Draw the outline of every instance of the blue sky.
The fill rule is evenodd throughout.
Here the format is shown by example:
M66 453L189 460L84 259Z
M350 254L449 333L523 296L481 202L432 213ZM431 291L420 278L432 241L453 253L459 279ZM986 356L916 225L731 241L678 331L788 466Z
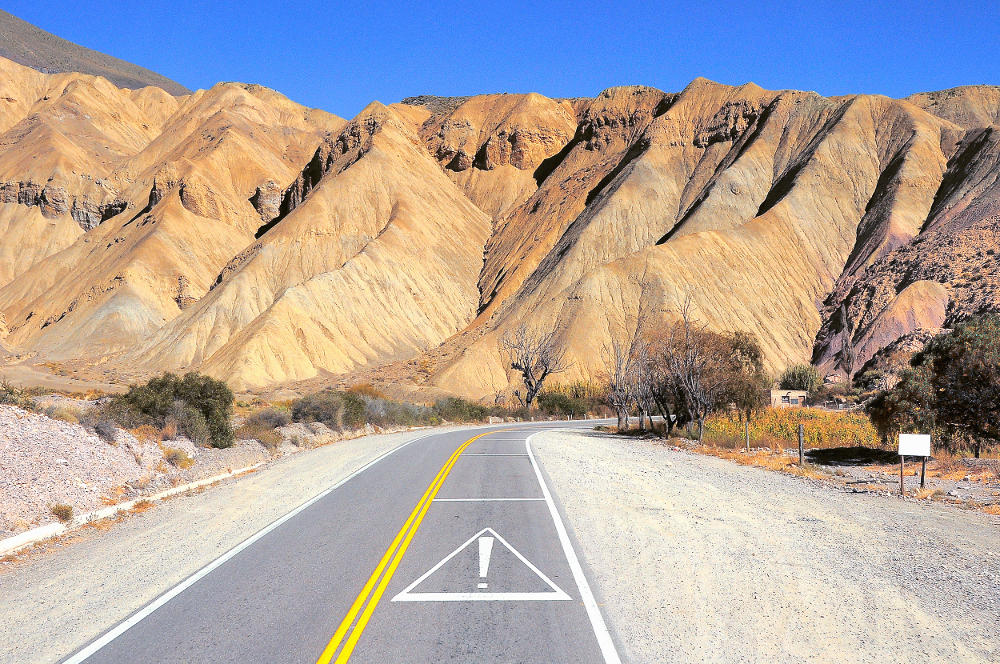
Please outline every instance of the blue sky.
M754 2L511 2L491 5L468 2L406 3L381 2L215 2L146 0L106 1L7 1L4 9L59 36L155 70L195 90L222 80L259 83L277 89L296 101L350 118L373 99L388 103L416 94L457 95L496 92L537 92L550 96L591 96L612 85L645 84L669 91L680 90L696 75L735 85L751 80L764 87L814 90L822 94L877 93L895 96L974 83L1000 84L1000 6L997 1Z

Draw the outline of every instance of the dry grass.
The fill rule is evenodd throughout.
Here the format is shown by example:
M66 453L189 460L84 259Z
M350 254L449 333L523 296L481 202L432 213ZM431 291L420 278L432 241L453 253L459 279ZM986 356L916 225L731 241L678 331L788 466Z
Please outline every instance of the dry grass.
M235 435L237 439L248 439L257 440L262 445L270 451L274 452L282 442L282 437L275 429L260 423L252 422L248 422L236 430Z
M796 447L798 439L798 424L804 424L804 446L811 449L860 446L874 448L879 447L879 438L869 418L863 412L829 411L812 408L769 408L751 419L750 426L751 446L776 449ZM744 426L733 413L711 416L706 422L704 440L706 444L720 447L739 448L745 445Z
M755 451L748 454L745 452L711 446L702 446L695 449L701 453L725 459L744 465L752 466L813 479L822 479L830 476L812 464L806 464L799 466L796 461L787 455L764 451Z
M367 383L362 383L356 384L348 388L347 392L354 393L359 395L366 396L373 398L385 399L388 398L385 394L376 388L371 382Z
M163 455L165 460L176 468L182 469L187 469L194 465L195 461L184 451L177 448L168 447L163 449Z
M128 513L135 514L140 514L146 512L154 506L153 502L146 499L143 499L134 504L128 511Z
M177 422L172 419L167 421L163 428L159 431L159 439L161 442L176 439L179 432Z
M45 416L55 420L76 424L80 423L80 410L66 406L58 405L52 405L45 408L44 412Z
M123 485L118 485L113 487L107 494L100 497L101 503L108 506L120 503L127 490Z
M919 499L935 499L944 495L944 493L941 489L937 488L932 489L932 488L925 487L917 490L913 495Z
M141 442L160 442L160 430L150 425L143 425L129 430L129 431L135 438Z
M116 519L112 517L106 517L108 518L98 519L87 523L86 526L100 532L105 532L111 529L116 521Z
M63 522L67 522L72 520L74 511L72 506L67 504L56 504L51 507L51 513L58 519Z
M982 508L988 514L1000 516L1000 503L996 503L987 505Z

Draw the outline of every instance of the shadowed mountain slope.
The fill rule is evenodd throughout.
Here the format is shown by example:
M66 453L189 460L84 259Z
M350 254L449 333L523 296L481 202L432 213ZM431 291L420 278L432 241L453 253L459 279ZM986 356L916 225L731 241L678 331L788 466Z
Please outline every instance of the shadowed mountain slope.
M190 94L190 90L171 79L139 66L70 42L45 31L5 11L0 10L0 56L44 73L75 72L100 76L120 87L132 89L155 86L172 95Z

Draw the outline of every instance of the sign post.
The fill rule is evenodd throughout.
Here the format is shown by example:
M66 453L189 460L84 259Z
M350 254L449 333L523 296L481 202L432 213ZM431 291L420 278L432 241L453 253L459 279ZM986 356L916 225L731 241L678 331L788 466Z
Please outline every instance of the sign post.
M930 454L930 435L926 434L900 434L898 451L900 458L900 494L905 495L904 484L904 462L906 456L918 456L922 458L921 481L920 487L924 488L925 478L926 461Z

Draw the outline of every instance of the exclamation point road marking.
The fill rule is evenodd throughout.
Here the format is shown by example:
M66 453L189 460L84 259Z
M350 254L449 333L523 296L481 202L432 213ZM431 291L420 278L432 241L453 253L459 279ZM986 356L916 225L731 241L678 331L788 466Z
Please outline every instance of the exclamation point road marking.
M495 537L484 536L478 539L479 547L479 577L486 579ZM479 582L478 589L484 589L488 588L488 583L484 582Z

